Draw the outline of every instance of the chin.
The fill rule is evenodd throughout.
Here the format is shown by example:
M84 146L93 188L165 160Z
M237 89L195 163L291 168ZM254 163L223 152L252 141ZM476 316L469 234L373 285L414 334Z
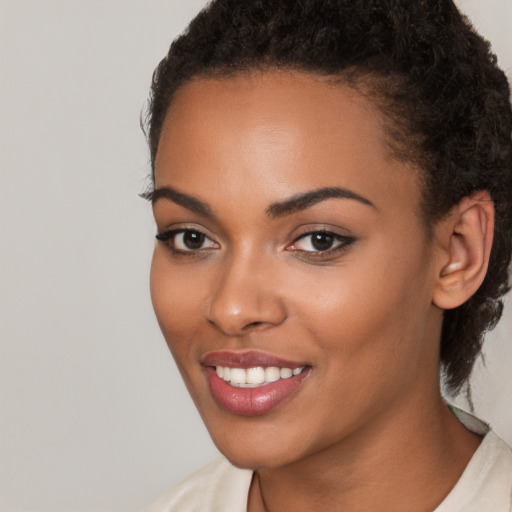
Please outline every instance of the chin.
M257 470L264 469L276 469L287 465L291 463L295 460L291 454L271 453L260 450L252 451L240 450L233 449L235 450L221 451L226 458L235 466L241 469Z
M261 469L273 469L285 466L300 459L307 454L298 452L296 447L304 444L293 441L288 429L283 429L276 425L260 425L249 427L246 424L245 428L225 427L218 429L209 428L210 434L214 443L220 452L237 468L254 470Z

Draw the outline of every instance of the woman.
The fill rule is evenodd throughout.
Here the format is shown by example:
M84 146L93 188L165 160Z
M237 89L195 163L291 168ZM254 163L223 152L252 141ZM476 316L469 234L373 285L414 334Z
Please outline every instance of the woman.
M148 121L154 188L146 195L152 202L158 232L151 273L151 294L159 324L189 391L215 443L226 459L214 462L171 490L150 510L275 511L511 511L512 454L509 448L479 420L445 405L439 390L440 373L451 392L463 390L481 348L484 332L494 326L502 312L501 297L508 289L512 234L512 119L507 82L486 45L449 0L384 0L364 1L342 0L216 0L197 16L155 71Z

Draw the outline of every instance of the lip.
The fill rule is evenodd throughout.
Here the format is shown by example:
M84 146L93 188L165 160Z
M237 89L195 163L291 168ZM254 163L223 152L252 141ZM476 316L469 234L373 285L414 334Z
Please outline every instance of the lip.
M205 366L227 366L246 369L259 366L269 367L273 366L293 369L305 366L309 366L307 363L287 360L267 353L256 351L235 352L227 351L212 351L203 355L200 362Z
M252 351L239 353L235 352L220 351L218 352L210 352L204 355L201 362L205 367L210 390L214 399L223 409L232 414L244 416L259 416L270 412L296 392L310 373L312 368L306 364L286 360L266 353ZM244 388L232 386L218 376L215 370L214 366L227 366L245 369L258 366L275 366L293 369L306 366L300 374L287 379L283 379L254 388Z

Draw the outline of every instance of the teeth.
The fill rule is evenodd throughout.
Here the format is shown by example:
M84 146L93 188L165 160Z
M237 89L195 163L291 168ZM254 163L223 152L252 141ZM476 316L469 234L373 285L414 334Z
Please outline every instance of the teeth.
M265 382L265 372L263 368L261 367L256 367L254 368L250 368L246 370L246 383L249 384L261 384Z
M237 384L246 384L247 373L245 369L237 368L232 368L231 371L231 376L230 380L232 384L236 385Z
M289 368L281 368L280 371L280 377L283 379L287 379L293 376L293 371Z
M267 367L265 370L265 381L270 383L276 381L280 379L280 371L278 367Z
M217 375L224 380L234 386L247 388L256 387L276 381L280 379L287 379L300 374L306 367L301 367L293 369L288 368L268 367L255 367L247 369L217 366L216 371Z

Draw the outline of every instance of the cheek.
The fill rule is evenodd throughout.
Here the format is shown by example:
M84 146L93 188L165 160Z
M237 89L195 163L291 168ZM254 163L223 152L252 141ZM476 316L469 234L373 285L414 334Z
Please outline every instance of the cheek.
M187 353L194 345L190 342L195 338L196 330L199 325L198 319L201 309L201 300L200 295L202 288L199 283L195 283L191 276L170 265L165 250L157 246L153 255L150 277L150 289L153 306L159 324L165 339L180 369L182 365L182 359L190 357L192 353Z
M183 380L196 406L201 410L201 399L205 396L204 378L197 363L198 358L197 340L201 338L201 314L203 301L201 295L204 289L204 278L195 279L175 266L169 264L169 260L165 250L157 246L154 253L151 267L150 282L150 289L153 306L160 328Z
M330 272L323 275L304 275L300 289L309 290L307 294L289 293L296 317L312 335L325 357L325 364L334 366L342 364L345 368L336 370L356 377L364 370L373 373L376 379L380 373L388 373L392 367L397 372L404 359L417 360L422 349L423 336L431 305L427 275L425 269L428 262L424 256L424 247L419 243L416 248L399 257L392 251L385 251L386 246L375 248L379 255L368 254L339 267L334 276Z
M301 285L308 291L309 301L299 300L296 293L293 304L293 308L302 328L303 339L311 341L307 351L314 356L317 367L315 382L321 390L309 397L311 406L317 410L322 424L332 425L324 430L324 440L335 440L340 428L350 431L358 427L363 422L409 389L422 371L426 338L419 333L426 319L428 306L417 307L417 298L421 291L421 273L413 271L405 274L402 267L400 276L390 264L385 273L362 265L357 271L352 266L350 272L340 269L337 275L305 280Z

